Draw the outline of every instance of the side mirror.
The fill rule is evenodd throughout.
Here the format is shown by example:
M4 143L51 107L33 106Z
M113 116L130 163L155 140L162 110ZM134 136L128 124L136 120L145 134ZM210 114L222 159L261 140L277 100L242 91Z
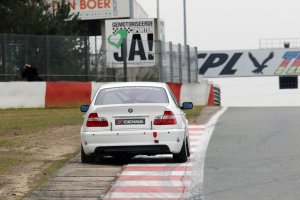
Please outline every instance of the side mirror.
M184 102L182 105L181 109L184 110L188 110L193 108L193 103L191 102Z
M80 111L83 112L87 112L89 108L89 105L81 105L80 107Z

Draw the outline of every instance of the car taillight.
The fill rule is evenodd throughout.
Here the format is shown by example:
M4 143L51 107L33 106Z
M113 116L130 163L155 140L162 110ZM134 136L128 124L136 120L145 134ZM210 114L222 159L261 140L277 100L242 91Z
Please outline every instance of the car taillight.
M177 121L175 116L172 111L165 111L163 115L164 116L156 116L154 120L154 125L173 125L177 124Z
M87 121L86 126L89 127L108 127L109 125L109 124L106 118L100 117L99 118L97 113L91 113L88 118Z

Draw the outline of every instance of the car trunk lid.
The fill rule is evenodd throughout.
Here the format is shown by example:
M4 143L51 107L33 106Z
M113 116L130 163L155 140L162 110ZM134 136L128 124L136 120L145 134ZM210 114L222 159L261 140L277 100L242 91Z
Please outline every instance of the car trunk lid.
M162 115L166 109L167 104L159 104L155 105L151 104L128 104L124 105L115 105L107 107L99 107L92 111L98 113L98 115L107 119L110 125L110 129L113 131L124 130L148 130L152 129L154 118L159 115Z

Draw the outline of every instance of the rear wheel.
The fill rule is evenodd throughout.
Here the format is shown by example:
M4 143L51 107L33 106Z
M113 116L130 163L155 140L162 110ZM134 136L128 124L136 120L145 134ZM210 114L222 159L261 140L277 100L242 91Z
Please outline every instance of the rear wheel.
M83 149L82 144L81 147L81 162L84 163L91 163L95 162L95 155L94 154L90 155L86 155Z
M186 139L186 145L187 153L187 157L190 157L190 144L188 139Z
M184 140L183 143L182 147L179 153L177 154L173 154L173 158L174 162L178 163L182 163L187 161L187 148L186 144L187 146L186 140Z

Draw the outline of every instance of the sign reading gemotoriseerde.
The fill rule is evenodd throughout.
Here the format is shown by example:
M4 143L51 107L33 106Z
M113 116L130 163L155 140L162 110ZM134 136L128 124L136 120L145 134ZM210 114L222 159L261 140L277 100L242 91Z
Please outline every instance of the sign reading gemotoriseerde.
M111 64L112 67L123 67L123 53L126 52L122 50L125 38L127 42L127 61L128 67L151 67L155 65L155 24L154 19L125 19L123 20L106 20L105 24L106 30L106 47L107 63Z
M71 11L70 9L70 14L75 14L79 13L79 18L82 20L104 19L119 18L129 18L130 16L130 0L66 0L66 3L70 4ZM47 0L50 5L53 12L56 12L62 0Z
M266 49L262 50L253 50L231 51L223 51L201 52L198 55L199 70L199 74L205 77L244 76L267 76L294 75L300 75L300 49Z

